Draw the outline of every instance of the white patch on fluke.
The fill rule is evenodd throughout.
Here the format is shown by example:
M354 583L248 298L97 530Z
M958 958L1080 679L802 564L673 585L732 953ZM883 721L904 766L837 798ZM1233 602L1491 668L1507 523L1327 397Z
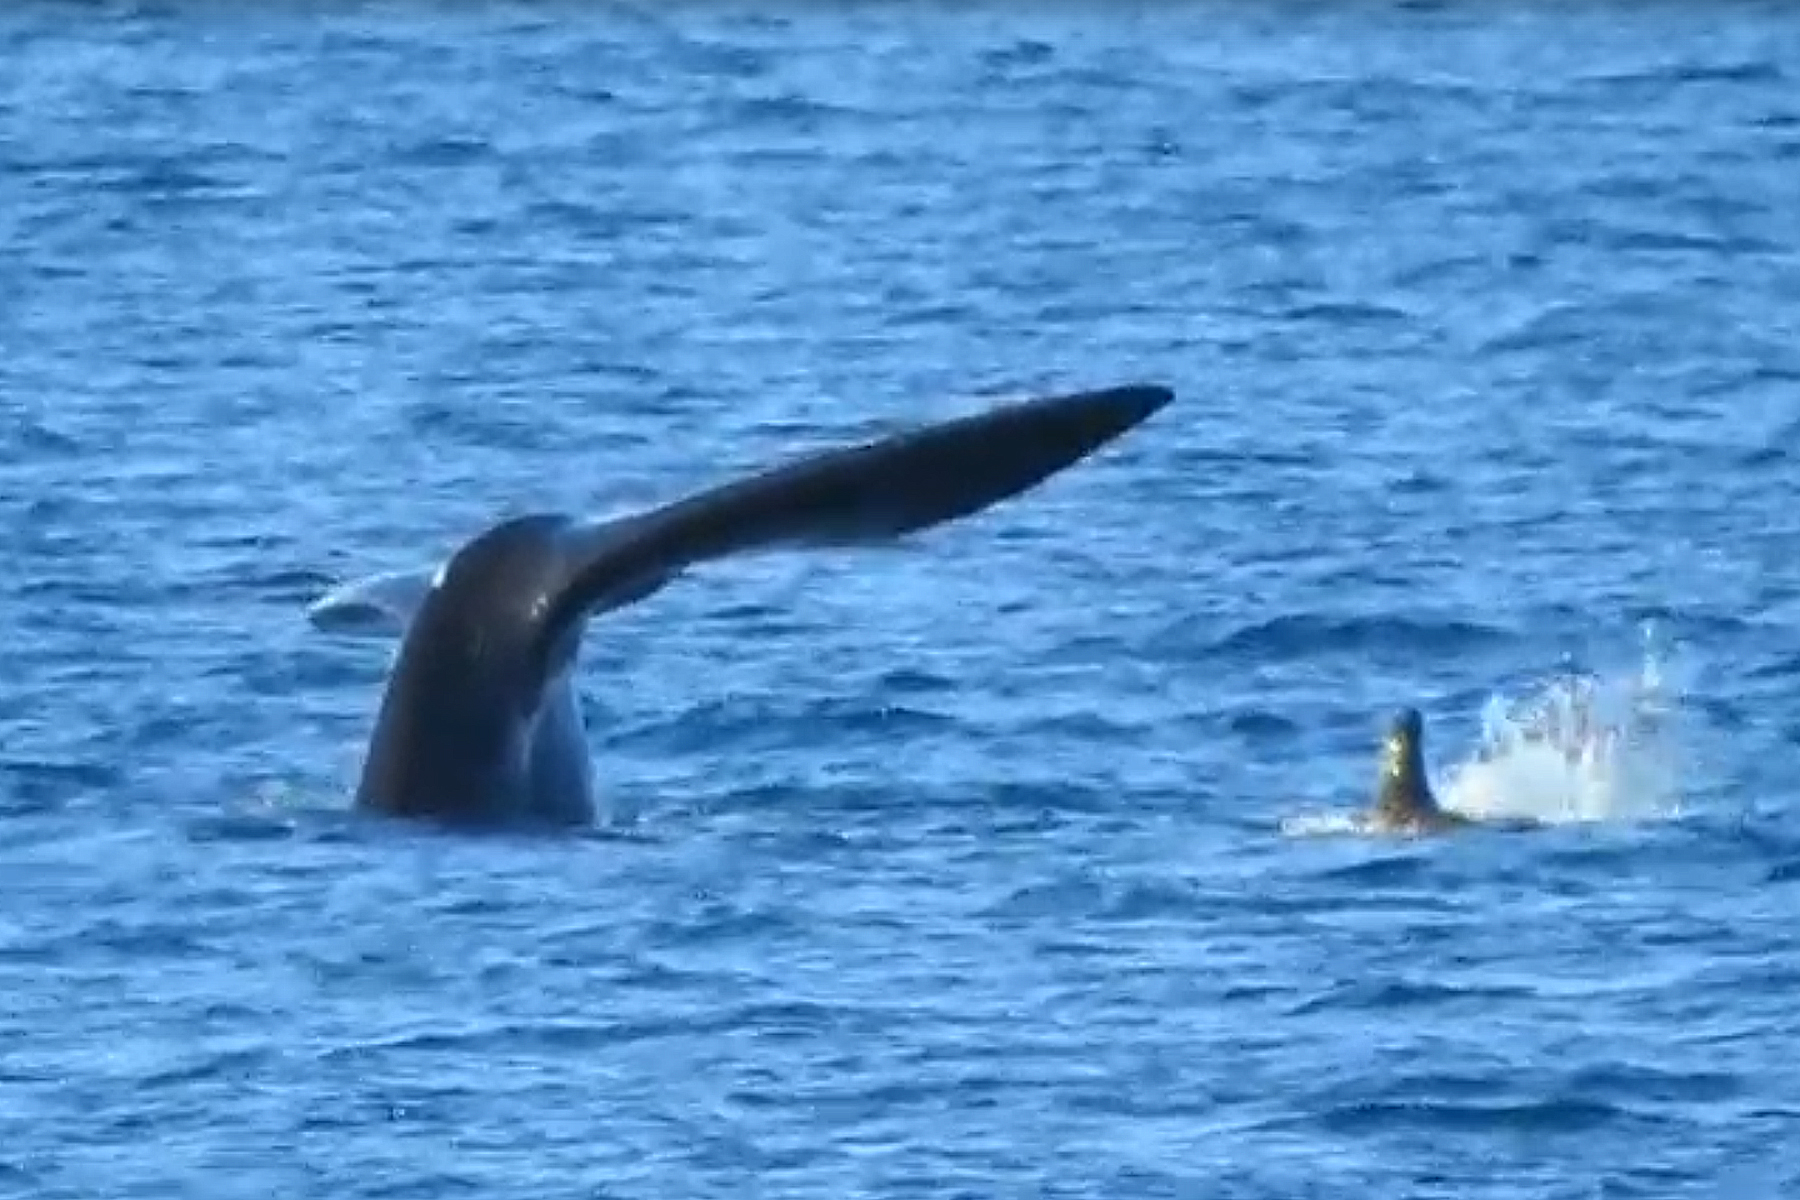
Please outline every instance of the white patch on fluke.
M428 595L440 585L449 563L445 560L428 573L423 569L387 572L356 578L333 589L308 606L307 617L314 625L348 633L391 636L402 634Z

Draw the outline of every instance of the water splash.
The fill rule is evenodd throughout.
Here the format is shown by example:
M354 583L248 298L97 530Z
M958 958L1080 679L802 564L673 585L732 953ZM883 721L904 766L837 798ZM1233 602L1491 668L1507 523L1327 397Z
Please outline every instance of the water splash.
M1493 696L1484 707L1482 736L1472 756L1441 773L1438 794L1444 806L1479 818L1521 818L1547 823L1630 820L1676 815L1680 808L1679 691L1671 677L1670 665L1651 624L1645 628L1642 658L1632 670L1610 675L1565 668L1521 697Z
M1280 818L1279 827L1284 836L1296 838L1333 837L1363 834L1368 831L1367 823L1359 813L1318 811L1294 814Z
M1483 708L1481 737L1469 757L1433 772L1442 806L1484 820L1558 824L1649 819L1679 815L1682 772L1678 718L1680 693L1670 655L1659 645L1655 625L1645 626L1641 658L1631 669L1610 674L1578 670L1570 664L1516 696L1494 694ZM1283 833L1301 838L1367 833L1360 802L1356 811L1298 813L1280 821ZM1427 745L1441 745L1427 725Z

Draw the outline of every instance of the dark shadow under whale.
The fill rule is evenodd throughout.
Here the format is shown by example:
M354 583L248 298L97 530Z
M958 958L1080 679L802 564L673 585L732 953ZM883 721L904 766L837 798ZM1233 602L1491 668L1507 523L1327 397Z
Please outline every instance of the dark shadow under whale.
M312 619L321 626L374 623L402 634L361 770L355 803L361 810L459 825L580 825L593 821L591 763L572 677L587 620L650 598L693 566L757 551L878 546L966 517L1032 488L1097 451L1170 404L1174 393L1161 386L1126 386L1020 402L806 457L633 515L591 523L553 514L527 515L498 523L459 547L440 570L374 577L340 589L313 605Z

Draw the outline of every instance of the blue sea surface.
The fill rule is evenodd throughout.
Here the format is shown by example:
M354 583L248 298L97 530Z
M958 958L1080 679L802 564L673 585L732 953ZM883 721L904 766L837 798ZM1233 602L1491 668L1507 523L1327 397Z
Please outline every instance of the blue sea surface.
M0 17L0 1196L72 1198L1183 1198L1436 1197L1550 1200L1800 1195L1800 570L1800 8L1773 4L432 5L13 4ZM590 516L659 502L796 454L1021 397L1142 380L1176 388L1173 407L1042 489L896 550L724 562L590 628L580 678L606 820L571 837L457 836L354 815L349 798L394 642L315 629L306 608L333 587L383 571L429 569L496 517L546 508ZM1531 699L1565 670L1653 687L1666 704L1655 770L1536 832L1378 839L1331 822L1367 802L1386 716L1417 704L1446 794L1484 768L1488 798L1549 812L1541 776L1502 770L1480 751L1492 698Z

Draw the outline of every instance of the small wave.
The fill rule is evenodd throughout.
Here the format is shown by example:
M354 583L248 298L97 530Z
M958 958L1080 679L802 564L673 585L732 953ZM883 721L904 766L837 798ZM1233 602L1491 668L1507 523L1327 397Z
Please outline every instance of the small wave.
M1423 882L1429 867L1428 860L1416 855L1398 856L1386 855L1331 868L1321 873L1319 879L1353 887L1387 887Z
M1402 1130L1433 1129L1479 1132L1542 1133L1568 1135L1619 1123L1645 1120L1644 1116L1621 1106L1577 1100L1548 1099L1544 1100L1475 1104L1416 1100L1367 1101L1342 1104L1322 1114L1321 1123L1332 1132L1364 1135Z
M1740 1099L1746 1091L1746 1081L1738 1075L1721 1071L1683 1071L1641 1063L1606 1063L1586 1067L1576 1071L1570 1080L1571 1087L1588 1097L1604 1102L1648 1101L1672 1104L1722 1104Z
M1254 709L1231 716L1229 724L1232 731L1249 742L1290 742L1302 732L1299 724L1283 714L1263 709Z
M493 147L484 139L473 137L446 136L427 139L396 147L396 160L408 165L426 167L456 167L479 161L492 152Z
M1016 66L1037 66L1050 61L1055 55L1055 48L1052 44L1029 38L1021 38L1006 46L989 48L980 55L985 66L1001 71Z
M1100 907L1105 897L1105 890L1099 882L1084 875L1065 875L1055 879L1031 883L1017 889L1004 899L984 909L980 915L985 920L1015 920L1025 918L1066 918L1075 914L1090 914Z
M0 758L0 817L10 818L56 811L78 794L103 792L118 785L117 773L103 766L78 762L23 757L17 758Z
M826 120L852 114L854 110L794 92L773 95L748 97L738 100L733 108L735 118L746 126L773 126L810 131Z
M1301 657L1385 647L1404 647L1409 655L1421 653L1465 653L1474 645L1503 638L1504 632L1496 627L1457 620L1419 620L1389 616L1340 619L1298 614L1279 616L1235 629L1214 647L1220 653Z
M1611 72L1590 76L1584 82L1612 88L1658 88L1686 84L1781 83L1785 76L1779 63L1760 58L1746 61L1717 63L1674 62L1633 70Z
M1290 307L1284 315L1292 320L1303 322L1312 321L1342 325L1353 325L1407 321L1409 315L1403 310L1392 306L1356 301L1319 301Z
M1202 913L1206 906L1204 896L1189 882L1172 880L1149 880L1127 886L1102 909L1101 919L1126 923L1164 918L1183 918Z
M265 842L290 840L297 836L298 827L295 822L277 817L254 814L209 814L189 821L185 830L188 840L196 844Z
M1344 1009L1388 1011L1398 1008L1435 1005L1468 1001L1484 1002L1530 996L1530 989L1515 985L1467 986L1424 981L1359 981L1333 985L1321 992L1302 1001L1290 1009L1289 1016Z

